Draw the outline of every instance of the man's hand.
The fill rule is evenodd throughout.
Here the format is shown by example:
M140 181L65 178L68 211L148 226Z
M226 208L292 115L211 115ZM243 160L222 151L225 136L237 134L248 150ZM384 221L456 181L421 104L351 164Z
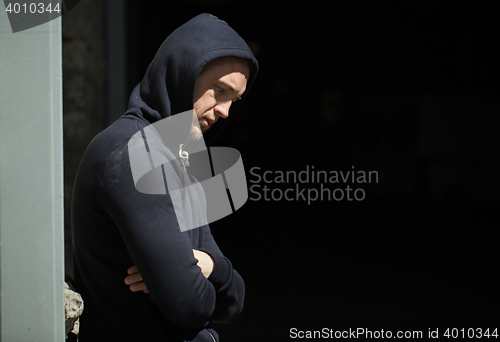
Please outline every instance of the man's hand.
M194 256L198 261L197 265L199 266L203 275L207 278L209 277L213 270L214 266L214 262L211 256L208 254L202 251L197 250L193 250Z
M125 278L125 284L129 285L131 291L133 292L137 292L142 291L145 293L149 293L149 292L136 266L134 265L127 270L127 273L130 275Z
M125 279L125 284L129 285L131 292L137 292L142 291L145 293L149 293L149 292L136 266L134 265L127 270L128 275ZM210 255L202 251L197 250L193 250L194 257L198 260L197 264L200 268L203 275L208 278L212 272L214 267L214 261Z

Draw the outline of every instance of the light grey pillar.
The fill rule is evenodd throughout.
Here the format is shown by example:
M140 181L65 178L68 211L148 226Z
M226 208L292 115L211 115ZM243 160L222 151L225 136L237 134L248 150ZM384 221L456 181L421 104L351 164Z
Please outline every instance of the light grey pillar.
M61 53L61 17L42 25L13 34L4 7L0 5L0 267L1 342L19 341L65 341L64 306L63 196L62 129L62 76Z

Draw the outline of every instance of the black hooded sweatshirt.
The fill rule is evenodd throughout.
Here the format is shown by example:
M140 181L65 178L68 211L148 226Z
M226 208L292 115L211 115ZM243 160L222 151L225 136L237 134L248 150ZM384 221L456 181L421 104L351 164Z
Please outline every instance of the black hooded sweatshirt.
M162 44L142 80L132 92L127 112L91 141L82 159L74 185L72 208L75 286L84 299L84 310L80 322L80 341L197 341L218 341L218 334L210 327L210 323L232 323L240 313L243 307L245 288L242 277L234 270L230 262L221 252L213 238L208 225L181 232L169 194L150 195L137 191L134 185L127 147L128 140L140 130L162 119L192 109L196 81L203 67L213 59L230 56L247 59L252 67L244 97L254 80L258 69L258 63L243 39L223 21L209 14L201 14L175 30ZM132 292L124 282L127 269L133 265L137 265L150 293ZM204 251L214 258L214 268L208 280L201 273L193 254L193 249ZM204 137L206 144L210 145L227 121L217 120ZM229 119L236 108L238 102L231 106Z

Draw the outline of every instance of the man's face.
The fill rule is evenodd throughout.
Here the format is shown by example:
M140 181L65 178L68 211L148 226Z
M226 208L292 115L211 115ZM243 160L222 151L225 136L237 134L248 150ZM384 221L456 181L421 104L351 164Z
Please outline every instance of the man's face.
M247 61L242 59L230 57L224 57L212 61L207 64L198 77L195 88L194 101L194 109L195 117L192 119L197 119L202 132L194 132L197 137L204 133L220 118L227 118L229 114L229 109L232 103L240 99L246 88L248 78L250 73Z

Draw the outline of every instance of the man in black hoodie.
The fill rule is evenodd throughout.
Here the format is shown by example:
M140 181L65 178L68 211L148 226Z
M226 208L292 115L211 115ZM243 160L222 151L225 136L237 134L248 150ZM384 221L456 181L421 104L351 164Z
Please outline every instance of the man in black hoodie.
M171 191L150 192L142 190L134 175L133 157L134 149L143 146L143 152L150 156L174 155L166 141L173 137L160 134L151 139L151 125L192 110L189 125L176 130L187 130L192 145L201 140L210 145L246 94L254 80L258 69L258 63L245 42L224 22L209 14L201 14L174 31L163 43L141 81L131 94L127 113L94 138L85 152L75 182L72 207L72 219L74 254L75 286L82 295L85 307L80 323L80 341L210 341L218 341L218 336L209 323L231 323L242 311L245 289L243 280L215 243L205 219L197 223L191 216L193 211L204 212L209 202L204 203L202 196L192 196L204 191L186 171L184 160L170 159L169 173L165 165L155 168L150 174L162 177L163 189L179 180L195 186L182 197L183 205L180 209ZM180 144L180 157L184 153ZM175 141L173 146L179 146L179 141Z

